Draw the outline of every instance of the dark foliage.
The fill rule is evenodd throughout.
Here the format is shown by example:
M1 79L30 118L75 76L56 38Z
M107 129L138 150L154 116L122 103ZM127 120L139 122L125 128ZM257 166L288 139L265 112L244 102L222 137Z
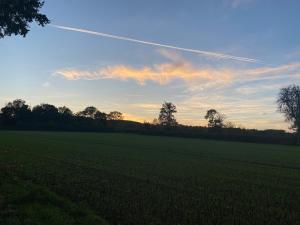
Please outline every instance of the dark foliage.
M110 112L107 116L107 119L110 120L123 120L124 118L121 112L115 111Z
M300 87L295 85L291 85L289 86L281 89L277 100L278 106L279 111L285 115L286 121L291 123L291 129L296 131L298 139L297 142L300 143Z
M208 110L205 116L205 119L208 120L208 127L213 128L220 128L224 127L224 122L225 116L214 109L209 109L211 110Z
M59 114L58 110L54 105L46 104L42 104L35 106L32 110L32 116L35 120L40 121L54 121L58 120Z
M56 106L48 104L42 104L35 106L31 110L24 100L17 99L12 102L9 102L6 106L1 109L0 120L0 128L4 129L47 130L79 131L107 131L113 129L106 123L107 117L108 117L106 113L100 111L96 108L92 106L87 107L82 111L75 114L66 106L56 108ZM122 113L117 112L113 118L116 123L123 118Z
M176 107L173 103L169 102L165 102L160 110L159 119L159 121L162 126L173 127L177 125L177 123L174 114L175 113L177 112Z
M0 38L3 38L4 36L19 35L25 37L29 30L29 23L36 21L39 25L44 26L50 22L46 15L42 14L39 12L42 7L44 2L40 0L0 0Z
M19 99L17 99L12 102L9 102L6 106L1 109L1 120L3 125L18 125L23 122L30 119L31 115L31 111L29 106L24 102L26 101Z

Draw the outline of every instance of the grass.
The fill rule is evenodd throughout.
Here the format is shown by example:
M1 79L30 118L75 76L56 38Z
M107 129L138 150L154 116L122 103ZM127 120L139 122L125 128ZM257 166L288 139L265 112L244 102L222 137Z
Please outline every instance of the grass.
M1 195L0 199L1 203L0 222L1 225L21 224L32 225L41 225L39 224L48 225L69 225L74 224L78 225L101 224L107 224L106 222L92 212L84 208L80 207L48 190L47 188L35 185L15 177L13 179L2 176L0 191Z
M243 224L300 224L300 147L263 144L256 144L164 137L147 136L127 134L71 133L39 132L11 132L1 131L0 139L0 224L100 224L125 225L164 225L187 224L192 225Z

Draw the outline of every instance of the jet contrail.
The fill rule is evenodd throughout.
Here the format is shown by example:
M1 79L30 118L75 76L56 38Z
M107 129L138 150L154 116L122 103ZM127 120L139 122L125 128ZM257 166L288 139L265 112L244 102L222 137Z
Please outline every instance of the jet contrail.
M200 54L213 57L220 58L235 60L239 61L255 63L255 62L259 62L259 60L249 58L241 57L219 53L194 49L179 47L171 45L163 44L152 42L135 39L127 37L120 36L103 33L84 29L70 27L58 25L50 25L53 27L61 29L66 30L85 33L99 36L111 38L121 40L133 42L143 44L161 47L178 50L188 52L199 54Z

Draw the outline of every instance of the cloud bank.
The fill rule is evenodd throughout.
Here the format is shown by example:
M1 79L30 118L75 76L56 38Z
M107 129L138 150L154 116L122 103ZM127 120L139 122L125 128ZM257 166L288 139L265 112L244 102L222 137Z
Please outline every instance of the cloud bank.
M156 83L160 85L165 85L169 83L173 80L178 79L182 80L186 82L192 82L196 80L205 82L212 81L216 79L226 80L230 80L232 77L232 71L227 69L223 69L219 70L207 67L208 68L198 68L188 61L182 58L181 56L174 52L161 49L157 52L171 61L167 63L155 64L152 66L145 66L141 68L134 68L130 66L124 65L107 66L94 71L83 70L73 69L63 69L55 71L55 75L61 76L69 80L77 80L81 79L86 80L111 79L124 80L122 81L132 80L137 81L140 85L145 85L147 81L151 81Z
M161 85L165 85L169 83L175 79L180 79L187 82L191 82L194 80L212 81L217 77L222 80L229 79L231 75L229 71L224 70L202 69L197 69L193 67L189 63L181 62L183 63L158 64L151 67L145 67L138 69L123 65L119 65L107 67L94 72L90 71L85 71L70 69L65 69L56 71L56 74L64 77L69 80L75 80L84 79L89 80L106 79L129 80L133 80L137 81L140 85L145 85L146 81L151 81L157 83Z
M190 85L201 83L202 87L217 83L229 84L227 83L245 80L274 79L281 78L283 74L287 76L290 74L300 72L300 62L297 62L279 66L261 67L250 69L236 69L228 67L216 68L205 66L198 67L189 61L183 58L175 52L159 48L158 53L169 60L168 62L146 66L140 68L136 68L122 64L118 65L102 67L94 71L69 68L57 70L54 74L69 80L88 80L111 79L124 81L133 80L141 85L145 85L149 81L162 85L166 85L174 80L178 79ZM275 76L279 74L279 78Z

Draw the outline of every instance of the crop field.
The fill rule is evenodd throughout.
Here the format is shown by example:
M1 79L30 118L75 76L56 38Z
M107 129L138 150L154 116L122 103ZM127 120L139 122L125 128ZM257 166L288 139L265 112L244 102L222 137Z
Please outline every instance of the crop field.
M264 224L293 225L300 224L300 147L263 144L255 144L179 138L135 135L129 134L92 133L39 132L26 132L0 131L0 225L17 224L50 224L68 224L155 225L204 225Z

